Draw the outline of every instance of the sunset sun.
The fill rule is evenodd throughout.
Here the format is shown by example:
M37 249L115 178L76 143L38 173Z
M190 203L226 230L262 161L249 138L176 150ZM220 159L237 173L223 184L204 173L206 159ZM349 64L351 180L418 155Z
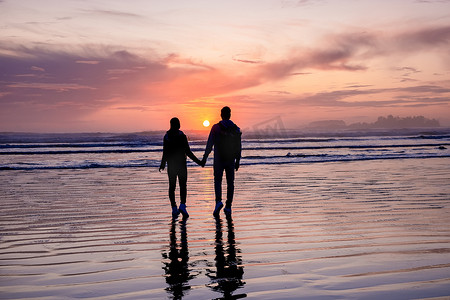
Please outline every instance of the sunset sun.
M210 124L211 123L207 120L206 119L203 123L204 128L205 127L208 127Z

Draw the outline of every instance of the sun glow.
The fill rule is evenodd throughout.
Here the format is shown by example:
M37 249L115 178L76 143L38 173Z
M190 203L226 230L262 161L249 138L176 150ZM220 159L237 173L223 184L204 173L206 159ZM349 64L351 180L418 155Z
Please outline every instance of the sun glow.
M206 119L203 123L204 128L205 127L208 127L210 124L211 123L207 120Z

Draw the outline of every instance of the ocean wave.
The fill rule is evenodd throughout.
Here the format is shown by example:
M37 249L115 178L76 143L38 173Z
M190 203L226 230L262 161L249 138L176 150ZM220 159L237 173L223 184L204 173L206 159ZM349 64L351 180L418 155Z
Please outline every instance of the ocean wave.
M62 169L87 169L110 168L125 168L148 167L158 167L160 162L152 161L146 162L138 162L140 163L132 162L121 163L101 162L77 163L72 164L58 165L30 164L16 164L6 165L0 166L0 170L39 170Z
M282 156L281 155L265 156L246 156L241 159L241 166L250 165L273 165L296 164L315 163L338 162L360 161L371 160L419 159L440 158L449 158L450 154L426 153L405 155L400 153L394 153L389 155L332 155L326 154L310 155L294 154ZM0 165L0 171L13 170L37 170L60 169L87 169L110 168L158 168L160 164L160 160L136 160L132 161L118 163L112 162L77 162L72 164L68 163L61 165L49 165L34 163L8 164ZM197 165L188 160L188 167L196 167Z
M0 149L29 148L83 148L132 147L162 146L162 138L165 132L153 132L151 133L121 134L93 133L87 134L52 134L0 133ZM381 132L380 134L376 134L368 132L347 132L336 135L336 133L330 133L327 135L305 135L305 133L300 132L284 137L243 138L243 143L266 144L313 143L359 142L377 140L380 141L387 140L391 141L400 140L446 140L450 141L450 134L446 128L439 132L424 132L413 134L409 131L404 132L400 131ZM193 145L202 145L206 144L206 136L202 137L195 133L194 139L189 141Z
M105 142L83 143L10 143L0 144L0 149L22 149L45 148L100 148L123 147L128 147L132 148L139 147L158 146L162 146L162 142L138 141L133 141L131 142Z
M95 154L118 153L134 153L157 152L162 152L162 149L102 149L100 150L61 150L39 151L0 151L0 155L55 155L76 154Z
M309 150L332 149L370 149L393 148L403 148L426 147L441 147L450 146L450 143L416 143L414 144L395 144L363 145L328 145L306 146L300 146L296 145L288 146L251 146L243 147L243 151L258 150L258 151L273 150ZM108 149L97 149L93 150L89 149L85 150L58 150L36 151L14 151L8 150L0 151L0 155L54 155L77 154L95 154L118 153L135 153L158 152L162 152L162 147L152 148L138 149L134 148ZM205 149L203 148L192 147L191 151L202 151Z
M260 139L243 139L242 144L243 148L241 165L250 165L311 163L368 160L450 157L450 134L446 133L438 134L419 134L407 136L388 136L328 137L304 137ZM72 169L121 168L159 167L162 149L161 136L127 135L118 135L112 136L99 134L94 136L72 135L65 139L63 135L53 136L53 140L49 143L49 136L44 141L32 136L22 142L17 140L10 143L0 144L0 170ZM205 140L198 139L190 142L193 153L202 153L205 148ZM194 166L193 162L188 159L188 166ZM33 137L36 143L30 143Z
M88 144L93 143L121 143L125 142L136 143L161 142L164 135L164 131L156 131L152 132L130 133L0 133L0 143L3 144L48 144L52 143L56 144L77 143L84 143Z
M276 147L278 146L256 147L247 147L243 150L308 150L331 149L368 149L391 148L400 148L423 147L435 147L450 146L450 143L417 143L415 144L390 144L368 145L333 145L311 146L282 146Z
M265 160L268 159L272 159L289 158L302 157L300 158L315 157L320 157L322 158L328 156L328 154L318 154L314 155L300 154L294 154L288 153L285 155L273 155L269 156L255 155L251 156L253 155L243 157L244 160L248 160L261 159Z
M426 139L443 140L448 140L450 139L450 135L448 134L445 134L441 135L422 135L411 137L413 139Z
M378 140L381 141L410 140L425 139L446 140L450 140L450 134L428 134L421 134L419 135L389 135L383 136L354 135L343 136L333 137L308 137L286 138L274 138L250 139L246 139L246 142L251 143L274 143L278 144L291 143L321 143L344 142L357 142Z
M444 158L450 158L450 155L443 155L425 154L420 155L392 155L388 156L384 155L370 156L334 156L330 155L316 156L312 155L308 157L305 157L308 159L294 160L270 160L262 162L260 161L250 161L241 163L241 165L257 165L261 164L272 165L295 164L316 163L341 162L359 161L378 160L389 160L416 159L421 159ZM292 157L301 158L305 158L301 156L290 156Z

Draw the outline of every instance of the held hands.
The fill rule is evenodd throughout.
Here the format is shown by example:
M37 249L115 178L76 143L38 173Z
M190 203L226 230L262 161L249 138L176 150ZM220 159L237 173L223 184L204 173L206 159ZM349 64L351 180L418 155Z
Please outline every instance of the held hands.
M159 168L159 172L160 172L165 169L165 166L161 164Z
M235 165L235 169L237 172L240 166L240 161L238 160L236 160Z
M206 160L204 157L200 162L199 164L202 168L205 167L206 161Z
M197 164L198 165L203 168L205 167L206 160L203 158L202 160L198 159L195 160L195 161Z

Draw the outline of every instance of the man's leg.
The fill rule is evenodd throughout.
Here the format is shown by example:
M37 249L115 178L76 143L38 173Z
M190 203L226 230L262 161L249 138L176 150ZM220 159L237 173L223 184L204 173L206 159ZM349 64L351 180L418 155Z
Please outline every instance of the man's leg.
M226 208L231 208L232 203L234 194L234 188L235 170L235 166L234 162L227 164L226 168L225 169L227 184L227 195Z
M221 202L222 200L222 183L223 173L224 169L223 164L218 161L215 160L214 163L214 178L215 198L216 203Z
M219 216L220 210L221 210L223 206L222 199L222 180L224 168L223 164L220 161L216 160L214 162L214 184L215 192L216 200L215 198L216 204L213 214L216 218Z

